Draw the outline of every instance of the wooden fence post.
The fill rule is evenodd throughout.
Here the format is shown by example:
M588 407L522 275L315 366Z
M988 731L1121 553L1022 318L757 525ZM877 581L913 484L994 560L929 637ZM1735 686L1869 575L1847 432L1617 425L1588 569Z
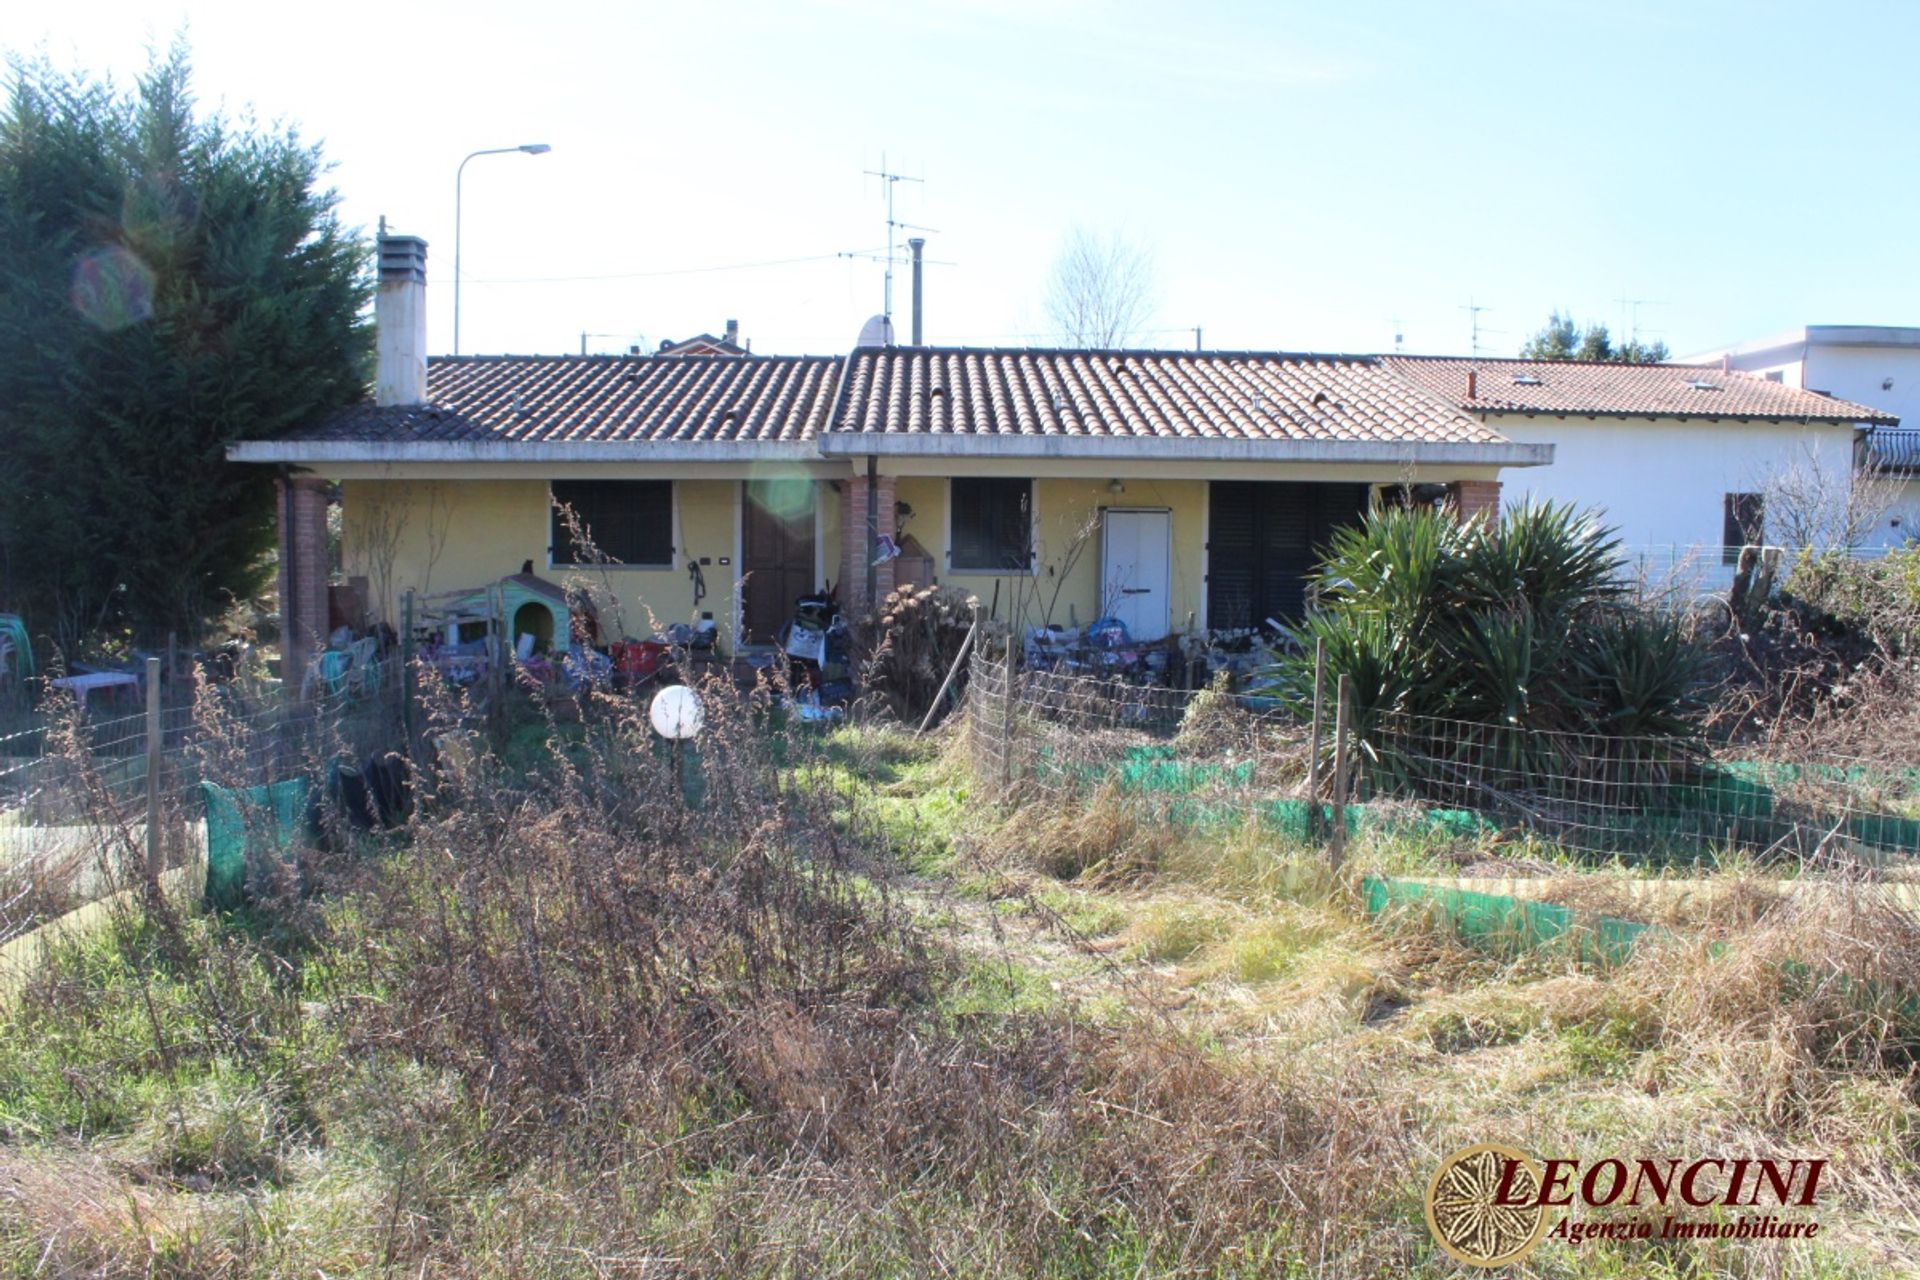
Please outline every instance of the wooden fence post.
M156 656L146 659L146 851L147 875L152 886L157 890L164 859L160 836L160 773L163 743L160 682L161 662Z
M1321 751L1323 732L1324 681L1325 673L1325 648L1324 637L1316 637L1307 805L1306 832L1309 843L1317 838L1321 826L1320 797L1322 776Z
M400 648L401 669L398 684L401 700L401 716L406 755L411 760L415 758L413 712L414 678L413 664L414 650L415 590L409 587L403 597Z
M488 665L489 695L489 721L497 744L506 727L504 696L506 685L505 665L511 648L507 640L503 593L496 583L488 588L486 598L488 603L490 648Z
M1332 800L1333 814L1332 838L1330 845L1330 863L1333 870L1338 871L1342 863L1347 832L1346 811L1346 793L1349 780L1349 737L1351 730L1351 678L1343 673L1338 677L1336 706L1334 779Z
M974 643L980 627L978 611L944 680L917 729L915 734L924 734L943 703Z
M1196 630L1197 612L1190 610L1187 616L1186 639L1187 656L1186 669L1186 689L1190 692L1194 691L1196 679L1196 666L1198 658L1198 635Z
M1003 793L1011 790L1013 779L1014 726L1015 722L1013 714L1016 637L1011 625L1005 651L1004 680L1002 709Z

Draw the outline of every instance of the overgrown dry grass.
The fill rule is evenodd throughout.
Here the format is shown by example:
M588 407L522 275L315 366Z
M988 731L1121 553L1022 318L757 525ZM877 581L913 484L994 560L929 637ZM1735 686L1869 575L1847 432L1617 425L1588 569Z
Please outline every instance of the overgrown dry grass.
M133 898L100 931L59 941L0 1017L0 1263L13 1272L114 1275L900 1275L1369 1274L1418 1266L1427 1249L1400 1211L1410 1134L1386 1121L1377 1080L1257 1067L1209 1051L1163 1020L1087 1021L1068 1003L1020 1000L905 912L890 888L899 867L882 835L899 821L848 775L885 765L886 740L776 736L763 698L740 703L709 689L711 720L684 788L634 703L607 702L576 723L534 720L514 765L467 736L423 782L423 803L403 836L357 840L336 820L330 850L308 849L277 873L253 875L254 903L226 917ZM435 729L460 733L465 709L449 701Z
M1545 1245L1528 1263L1535 1275L1879 1275L1920 1270L1920 1092L1915 1086L1920 1034L1920 923L1858 880L1819 893L1783 894L1766 869L1735 863L1695 896L1637 896L1624 869L1579 875L1563 861L1539 864L1541 897L1586 911L1655 920L1667 927L1621 968L1594 972L1566 954L1492 955L1469 949L1422 917L1369 921L1360 910L1359 878L1372 870L1453 875L1461 864L1523 865L1509 853L1390 835L1361 836L1342 874L1328 872L1322 851L1248 830L1155 827L1155 808L1107 788L1065 811L1057 799L973 835L969 846L1002 894L1030 898L1049 929L1072 932L1075 914L1102 924L1079 944L1103 963L1157 976L1160 1018L1228 1061L1289 1077L1366 1081L1372 1140L1399 1162L1364 1211L1384 1232L1417 1227L1422 1180L1447 1150L1500 1140L1543 1155L1591 1160L1611 1155L1823 1156L1834 1162L1821 1244Z
M1357 907L1359 875L1526 860L1385 824L1334 875L1318 851L1259 831L1175 828L1115 790L1011 814L982 803L956 760L895 732L847 729L823 739L774 730L764 697L738 703L711 689L712 725L684 788L633 704L607 701L573 724L522 712L511 759L468 744L423 780L423 803L404 835L304 852L298 874L255 877L265 899L224 918L155 905L121 911L104 931L63 941L0 1016L0 1264L17 1274L307 1276L315 1274L1029 1276L1449 1274L1420 1221L1423 1182L1444 1152L1489 1139L1556 1156L1814 1154L1834 1161L1819 1244L1546 1245L1528 1265L1539 1276L1868 1276L1920 1266L1920 1105L1914 1089L1920 934L1910 917L1860 897L1783 899L1750 871L1725 896L1743 908L1672 917L1671 936L1604 974L1557 954L1483 955L1416 917L1372 922ZM1588 911L1628 901L1606 876L1572 877L1557 863L1556 895ZM455 733L463 708L447 703L435 728Z

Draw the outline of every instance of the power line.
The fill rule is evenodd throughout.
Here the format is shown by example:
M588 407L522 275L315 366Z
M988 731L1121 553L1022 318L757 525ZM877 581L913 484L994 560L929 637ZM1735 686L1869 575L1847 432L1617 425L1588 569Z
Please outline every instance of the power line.
M836 260L844 255L837 252L799 257L698 267L617 273L559 276L478 279L466 278L465 284L519 284L612 281L713 273Z

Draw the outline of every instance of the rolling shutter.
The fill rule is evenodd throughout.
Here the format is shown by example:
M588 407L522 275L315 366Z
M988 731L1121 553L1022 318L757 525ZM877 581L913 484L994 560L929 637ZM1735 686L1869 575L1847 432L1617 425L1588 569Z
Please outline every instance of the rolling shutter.
M1284 623L1296 622L1304 615L1307 582L1331 533L1338 526L1357 522L1367 508L1368 485L1273 482L1213 482L1210 488L1208 618L1210 630L1262 626L1268 618Z

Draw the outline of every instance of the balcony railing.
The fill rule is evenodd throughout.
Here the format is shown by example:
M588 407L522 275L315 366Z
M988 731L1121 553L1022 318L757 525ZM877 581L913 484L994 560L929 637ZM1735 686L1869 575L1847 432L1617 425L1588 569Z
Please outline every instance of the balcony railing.
M1866 436L1864 463L1871 468L1897 472L1920 472L1920 428L1896 427L1877 427Z

